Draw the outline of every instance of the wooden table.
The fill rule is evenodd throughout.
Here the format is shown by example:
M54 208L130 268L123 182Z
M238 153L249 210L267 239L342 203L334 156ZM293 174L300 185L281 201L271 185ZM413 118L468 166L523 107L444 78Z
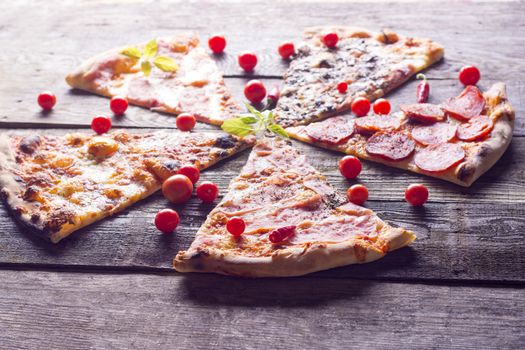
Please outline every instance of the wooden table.
M509 150L495 166L468 189L367 162L359 180L369 188L372 197L366 204L388 222L417 231L418 239L411 247L397 251L372 264L334 269L300 278L250 280L212 275L181 275L172 270L169 262L179 249L186 249L212 206L202 205L194 198L179 209L183 222L173 237L160 235L152 224L155 213L168 203L158 194L111 218L95 224L54 245L28 235L0 208L0 349L203 348L423 348L468 349L525 347L525 69L525 2L471 3L467 2L337 3L235 4L101 1L64 3L49 1L3 3L0 15L0 128L45 129L45 133L87 129L95 113L108 113L108 99L70 90L63 80L66 73L87 57L113 47L194 29L203 39L213 32L224 32L228 40L227 55L216 58L238 100L242 100L242 87L248 78L259 77L269 86L279 83L286 65L276 56L277 45L284 39L299 40L302 28L310 25L331 24L357 25L377 30L385 26L405 34L430 37L446 46L446 60L426 72L431 81L431 101L438 102L461 91L456 75L461 65L475 63L482 71L481 87L504 80L517 115L515 135ZM175 128L174 118L132 106L124 117L115 121L116 126L128 128ZM295 143L341 192L350 185L338 173L336 162L342 155ZM202 177L219 183L221 195L247 159L248 151L204 172ZM432 195L425 208L413 209L402 200L405 187L412 182L426 183ZM236 53L249 49L257 52L260 62L252 76L242 73L236 63ZM57 94L58 103L52 114L42 115L36 102L37 93L48 88ZM389 96L394 105L414 100L415 80ZM214 128L199 124L198 129Z

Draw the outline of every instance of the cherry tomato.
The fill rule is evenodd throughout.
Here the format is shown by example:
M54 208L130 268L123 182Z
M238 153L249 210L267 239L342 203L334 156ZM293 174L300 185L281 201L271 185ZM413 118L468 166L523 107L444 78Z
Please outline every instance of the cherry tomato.
M244 94L247 99L254 105L258 104L263 100L266 95L266 90L263 84L260 80L250 80L245 86L244 90Z
M157 229L165 234L169 234L173 232L177 227L180 220L178 213L174 210L170 209L163 209L156 214L154 222Z
M367 187L361 184L356 184L352 186L347 190L347 196L349 201L357 205L363 205L364 203L368 198L368 191Z
M238 57L238 62L241 68L246 71L252 71L255 67L257 64L257 57L255 53L249 52L243 52L245 53L241 53Z
M427 201L429 196L429 192L425 185L419 184L411 184L405 191L405 200L413 206L421 206Z
M348 155L339 160L339 169L342 175L347 179L353 179L357 177L360 173L362 169L362 166L360 161L357 157Z
M110 103L110 108L115 115L119 116L124 114L128 107L128 102L126 98L119 96L115 96L111 98Z
M274 86L270 91L267 96L267 102L269 106L276 106L277 103L280 97L280 91L278 86Z
M45 92L40 93L37 100L39 105L43 110L48 111L52 109L56 103L56 97L52 92L48 91L43 91Z
M181 174L177 174L170 177L163 183L162 188L163 195L170 201L173 203L178 204L188 201L191 196L193 189L193 185L191 181L187 176Z
M227 221L226 228L228 232L234 236L238 237L244 233L246 225L243 219L239 217L232 217Z
M341 93L345 93L347 91L348 87L348 86L347 82L342 81L344 82L339 82L337 85L337 90Z
M211 203L218 197L218 193L219 191L218 187L215 183L208 181L204 181L197 187L196 192L198 197L205 203Z
M293 43L291 42L284 42L279 45L278 50L279 55L284 59L289 59L294 53L295 55L295 48Z
M336 46L339 39L338 34L334 32L332 32L324 35L322 39L323 42L327 47L332 48Z
M98 116L92 119L91 126L92 130L99 134L99 135L105 133L109 131L112 125L112 122L110 118L106 116Z
M192 164L188 165L186 165L181 167L177 172L177 174L181 174L187 176L194 185L199 179L200 177L200 172L198 167Z
M476 85L480 78L480 72L477 67L473 66L469 65L471 66L466 66L462 67L459 73L459 79L462 84L466 86L469 85Z
M196 123L196 119L192 114L188 113L180 113L176 118L176 125L179 130L184 131L190 131L195 127Z
M214 54L219 54L223 52L226 46L226 40L224 36L220 35L213 35L215 36L211 36L208 40L208 45L211 50Z
M359 117L365 116L370 110L371 105L369 100L367 98L363 97L358 97L353 101L351 105L351 109L354 114Z
M374 113L379 114L385 115L389 114L391 110L391 106L388 100L383 98L380 98L374 102L373 107Z

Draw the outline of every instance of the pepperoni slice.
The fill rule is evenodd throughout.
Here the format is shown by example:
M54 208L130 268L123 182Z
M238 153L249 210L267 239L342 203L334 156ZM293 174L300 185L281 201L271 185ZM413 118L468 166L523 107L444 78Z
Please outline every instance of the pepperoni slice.
M493 121L487 116L483 115L479 115L469 120L469 122L461 124L458 128L457 133L457 137L462 140L467 141L473 141L480 138L485 136L491 132L494 126Z
M456 133L457 126L450 123L443 122L430 125L420 125L413 128L411 132L412 137L418 142L424 145L428 145L442 143L447 142L453 139Z
M355 121L355 126L358 132L364 134L368 134L373 133L378 131L395 130L399 128L401 124L400 120L397 116L393 115L371 115L366 117L357 118Z
M417 104L405 105L401 105L400 108L410 119L418 121L425 123L433 123L444 120L446 116L444 111L441 106L427 103L419 103Z
M465 153L461 145L450 143L443 143L439 144L431 145L417 152L414 158L415 164L421 169L430 172L441 172L446 170L463 160L465 157Z
M345 142L354 134L354 121L352 117L338 116L339 117L334 117L322 122L314 123L307 126L305 130L308 136L316 141L337 145Z
M476 86L468 85L459 96L448 99L442 105L446 112L451 116L462 121L475 117L481 114L485 106L485 100L479 89Z
M400 132L377 132L369 138L366 144L366 151L371 154L381 156L390 160L397 161L409 157L414 150L416 142L407 134Z

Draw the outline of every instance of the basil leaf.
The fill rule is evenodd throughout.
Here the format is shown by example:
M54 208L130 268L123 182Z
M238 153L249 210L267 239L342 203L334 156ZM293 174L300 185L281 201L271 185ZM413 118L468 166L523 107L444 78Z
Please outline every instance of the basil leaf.
M140 59L142 55L142 53L139 48L133 47L128 47L121 51L121 55L122 54L128 57L136 59Z
M249 113L253 114L253 115L261 120L265 119L264 118L263 114L255 108L247 103L244 103L249 112Z
M156 55L158 46L157 47L157 43L155 39L152 39L145 45L144 50L144 55L146 58L150 58Z
M159 56L155 58L153 62L157 68L158 68L165 72L172 72L176 71L179 67L175 60L169 57L165 56Z
M143 61L141 64L141 69L143 73L145 76L149 76L150 73L152 68L151 63L148 61Z
M251 115L246 115L248 116L241 116L240 118L244 123L249 124L254 124L258 122L258 120L255 116Z
M241 137L251 134L254 131L252 127L248 124L242 121L242 118L232 118L223 122L221 126L222 129L227 132L234 135Z
M271 132L272 132L280 136L287 138L289 138L289 136L285 129L280 126L281 125L276 124L272 124L267 127Z

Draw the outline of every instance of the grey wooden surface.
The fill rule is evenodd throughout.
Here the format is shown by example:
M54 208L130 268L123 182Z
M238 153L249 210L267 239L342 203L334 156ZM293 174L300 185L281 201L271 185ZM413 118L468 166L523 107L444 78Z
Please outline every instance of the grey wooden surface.
M517 112L516 130L510 148L495 166L469 189L367 162L358 181L368 186L371 198L366 204L388 222L414 230L419 238L411 247L393 253L372 264L344 267L299 278L250 280L210 275L181 275L170 269L170 261L178 250L187 248L212 205L202 205L197 198L178 208L182 221L174 237L159 235L152 222L156 211L169 205L161 195L155 195L118 215L81 230L57 245L44 242L23 231L0 206L0 349L65 348L290 348L436 348L479 349L524 347L525 307L525 121L525 35L525 4L521 2L428 2L288 3L146 2L94 1L90 2L22 1L3 4L0 21L0 131L59 133L88 128L93 115L108 112L108 99L68 89L63 76L86 57L110 48L164 35L195 31L205 40L210 33L223 32L229 41L226 53L216 58L236 99L241 102L243 84L253 76L262 79L268 87L278 83L287 64L278 58L276 48L281 40L298 40L305 26L325 24L355 25L377 30L385 26L405 34L431 37L446 47L446 59L426 72L431 79L431 101L438 102L462 91L455 76L463 64L475 64L482 70L482 88L500 80L507 83L510 100ZM341 192L353 183L340 177L335 164L342 155L294 142ZM116 126L135 129L175 127L173 117L131 106L125 116L115 121ZM201 177L217 182L222 193L247 159L248 151L208 169ZM404 189L412 182L425 182L432 194L425 208L410 208L402 199ZM261 59L253 75L244 75L236 64L236 54L242 50L254 50ZM57 93L58 103L53 113L42 115L36 102L38 92L47 88ZM388 96L394 106L413 101L417 82L412 81ZM197 129L214 129L200 123Z

